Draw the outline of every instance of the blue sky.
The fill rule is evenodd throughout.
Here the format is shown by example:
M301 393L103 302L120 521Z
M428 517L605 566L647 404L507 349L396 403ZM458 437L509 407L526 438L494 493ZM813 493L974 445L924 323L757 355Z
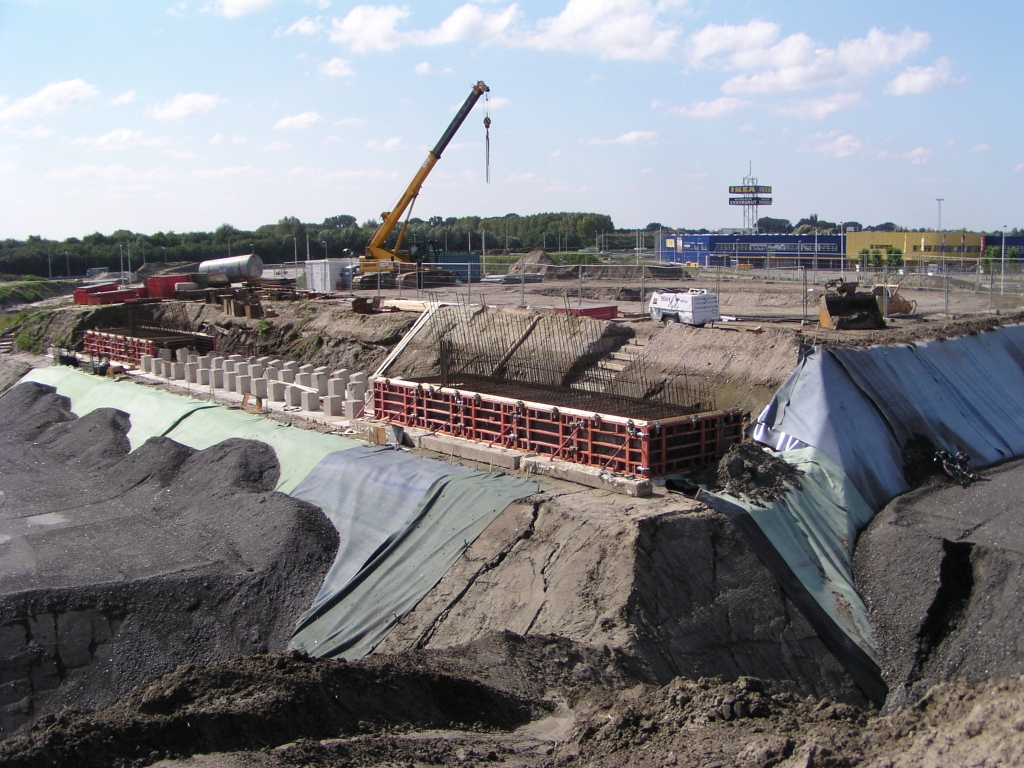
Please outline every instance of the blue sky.
M491 184L484 182L484 134L480 109L471 115L429 178L413 213L420 218L571 210L609 213L618 227L641 227L652 221L687 227L741 226L741 209L727 205L727 190L752 168L761 183L773 185L775 205L761 213L795 220L813 212L825 219L935 227L938 197L943 197L942 228L993 229L1023 225L1024 112L1019 81L1024 68L1024 3L1014 2L734 2L727 0L561 0L554 2L448 2L360 5L332 0L190 0L159 2L0 0L0 237L68 237L125 228L138 231L213 229L224 222L247 229L291 215L312 223L339 213L369 219L390 208L477 80L491 86Z

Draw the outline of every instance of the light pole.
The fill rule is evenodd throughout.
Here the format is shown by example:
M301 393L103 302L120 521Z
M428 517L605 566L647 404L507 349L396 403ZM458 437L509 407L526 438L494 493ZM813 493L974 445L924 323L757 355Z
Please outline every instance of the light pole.
M938 213L937 226L936 231L939 232L941 231L941 205L945 198L936 198L938 206Z
M1004 223L1002 233L1001 262L1001 283L1000 290L1001 296L1004 292L1005 278L1005 266L1006 250L1005 246L1006 226Z

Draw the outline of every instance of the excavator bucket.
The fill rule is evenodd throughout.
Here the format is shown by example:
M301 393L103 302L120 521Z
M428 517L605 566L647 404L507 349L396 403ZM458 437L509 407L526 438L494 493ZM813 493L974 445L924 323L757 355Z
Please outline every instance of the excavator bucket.
M913 315L916 311L916 302L905 299L899 292L899 285L888 285L886 286L876 285L872 290L879 308L883 313L887 310L889 315ZM888 298L886 301L885 292L888 292Z
M822 327L837 330L865 330L886 328L886 324L874 295L866 293L857 293L835 294L829 293L821 296L819 308L819 322Z

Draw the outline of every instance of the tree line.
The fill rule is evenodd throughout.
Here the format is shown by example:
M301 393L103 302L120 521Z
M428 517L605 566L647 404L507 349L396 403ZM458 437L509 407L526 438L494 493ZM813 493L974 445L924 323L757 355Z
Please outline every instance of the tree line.
M127 269L136 270L145 263L182 263L255 253L267 264L311 259L352 257L361 254L380 223L371 219L360 224L353 215L335 215L318 224L303 222L291 216L253 230L243 230L226 223L212 231L143 233L122 229L107 235L97 232L81 237L54 241L33 235L24 240L6 239L0 243L0 273L59 277L83 275L88 268ZM610 216L601 213L559 212L521 216L513 213L500 217L432 217L428 219L410 218L404 243L432 241L439 248L451 251L479 250L484 246L490 251L518 251L540 248L551 250L578 250L595 244L602 233L609 247L634 247L633 230L616 230ZM388 242L393 245L397 236L397 229Z

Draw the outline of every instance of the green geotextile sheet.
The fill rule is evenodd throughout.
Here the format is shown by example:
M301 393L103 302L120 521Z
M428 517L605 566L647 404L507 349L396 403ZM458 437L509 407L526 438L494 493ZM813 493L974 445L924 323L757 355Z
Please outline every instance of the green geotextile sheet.
M857 533L870 522L874 513L860 493L841 469L816 448L806 447L774 454L804 473L800 478L801 489L791 488L785 496L762 508L747 500L723 493L699 493L698 499L728 515L744 533L755 550L833 652L837 655L869 698L876 699L883 684L877 666L877 650L866 607L855 588L852 562Z
M31 370L21 381L33 381L55 387L58 393L71 399L73 413L81 416L100 408L115 408L129 414L131 425L128 435L133 451L153 436L165 436L200 451L229 438L253 439L268 443L276 452L282 471L276 490L288 494L328 454L362 445L358 441L291 427L257 415L135 384L129 381L111 381L61 365Z
M535 482L457 467L450 474L436 478L411 506L411 514L378 548L346 583L333 586L330 575L312 607L300 620L288 645L319 657L357 659L371 652L406 614L434 587L465 550L509 504L539 491ZM386 454L376 454L359 470L373 482L388 483L386 475L397 468ZM368 509L363 496L358 493L340 500L338 514L385 514L385 510Z

